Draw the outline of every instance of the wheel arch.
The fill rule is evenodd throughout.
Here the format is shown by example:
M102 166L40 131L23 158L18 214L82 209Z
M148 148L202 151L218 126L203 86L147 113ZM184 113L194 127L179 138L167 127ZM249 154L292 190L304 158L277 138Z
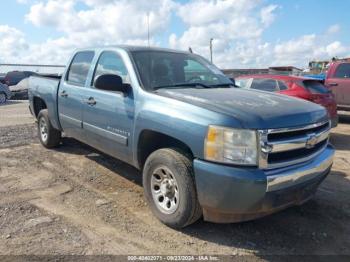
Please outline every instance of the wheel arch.
M179 149L189 157L192 159L195 157L189 145L182 141L172 136L157 131L146 129L141 131L137 144L137 156L136 154L137 159L136 163L139 169L142 169L147 159L151 154L157 150L164 148L175 148Z
M38 116L40 111L44 109L48 109L48 108L45 101L42 98L38 97L34 97L33 100L33 104L34 114L37 119Z

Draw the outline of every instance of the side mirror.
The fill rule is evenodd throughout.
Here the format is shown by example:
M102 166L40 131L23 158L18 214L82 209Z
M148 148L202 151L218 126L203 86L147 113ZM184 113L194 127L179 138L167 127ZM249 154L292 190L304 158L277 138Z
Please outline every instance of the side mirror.
M94 86L98 89L102 90L119 92L126 93L128 90L128 85L124 84L122 79L119 75L111 74L103 74L105 75L100 75L95 81L95 82Z

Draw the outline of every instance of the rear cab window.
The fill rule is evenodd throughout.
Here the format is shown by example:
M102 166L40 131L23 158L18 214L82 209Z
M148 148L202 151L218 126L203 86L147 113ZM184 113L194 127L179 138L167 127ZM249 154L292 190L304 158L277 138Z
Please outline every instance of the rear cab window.
M94 57L94 52L92 51L81 51L83 52L78 52L74 57L69 68L69 70L67 74L66 81L70 84L80 86L85 86L85 85L92 61Z

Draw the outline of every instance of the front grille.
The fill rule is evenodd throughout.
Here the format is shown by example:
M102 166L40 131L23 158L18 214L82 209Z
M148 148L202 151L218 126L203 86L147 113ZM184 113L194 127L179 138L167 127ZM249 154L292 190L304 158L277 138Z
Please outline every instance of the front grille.
M259 131L260 141L260 155L259 166L264 169L269 169L283 167L298 163L300 163L311 159L317 155L325 149L328 143L330 128L330 122L323 122L302 127L278 129L264 130Z
M274 164L292 160L296 160L302 156L305 157L311 156L320 150L324 148L324 147L327 143L327 140L325 140L314 146L316 147L309 149L305 148L288 151L277 153L273 153L269 154L268 159L268 164Z
M279 130L271 130L271 132L273 132L268 134L268 139L272 141L282 139L287 139L294 136L294 137L301 136L305 135L305 132L312 133L317 133L322 132L328 129L329 129L329 123L327 122L325 123L323 123L318 126L304 129L300 129L294 130L277 132Z

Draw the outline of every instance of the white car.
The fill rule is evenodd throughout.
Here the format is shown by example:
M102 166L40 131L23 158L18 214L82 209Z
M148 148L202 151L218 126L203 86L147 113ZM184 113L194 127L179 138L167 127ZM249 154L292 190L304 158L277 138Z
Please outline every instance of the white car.
M26 78L22 80L16 85L14 85L9 87L12 93L14 98L21 99L28 99L28 82L29 78Z

